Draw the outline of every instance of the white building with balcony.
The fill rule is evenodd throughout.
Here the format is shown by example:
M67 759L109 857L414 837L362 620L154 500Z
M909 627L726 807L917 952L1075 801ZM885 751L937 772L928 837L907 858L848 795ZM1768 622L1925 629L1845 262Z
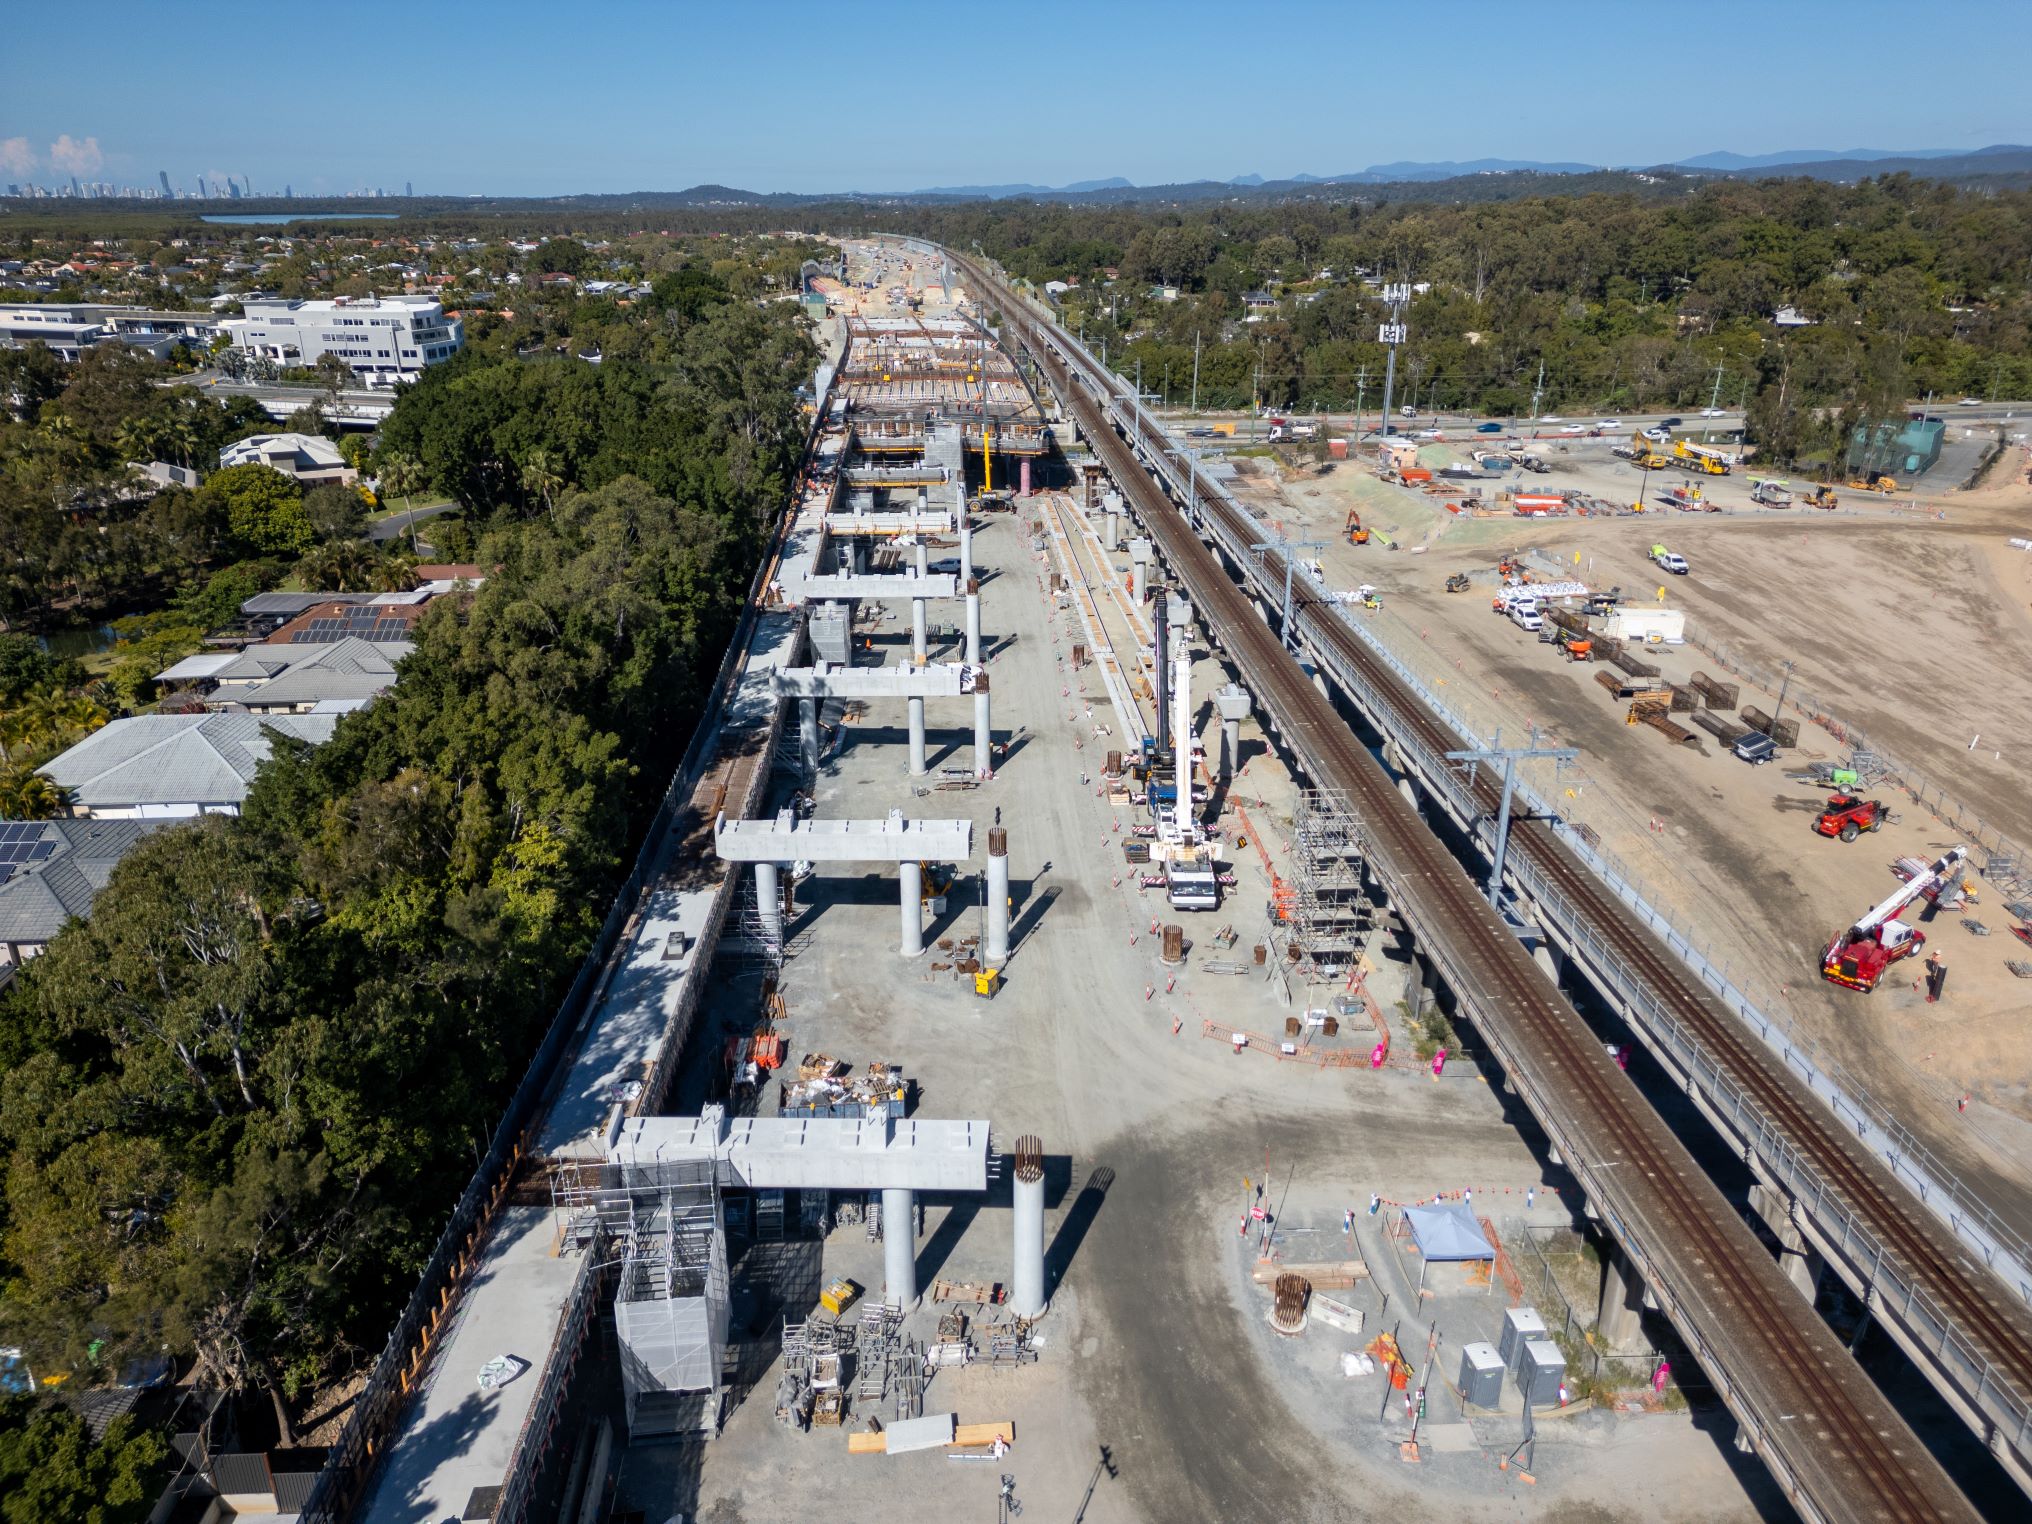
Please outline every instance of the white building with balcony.
M263 297L246 299L242 317L221 323L236 347L288 368L312 368L325 353L345 361L358 377L413 377L426 367L451 358L463 346L463 328L459 319L447 317L437 297L399 295L374 298L299 300Z

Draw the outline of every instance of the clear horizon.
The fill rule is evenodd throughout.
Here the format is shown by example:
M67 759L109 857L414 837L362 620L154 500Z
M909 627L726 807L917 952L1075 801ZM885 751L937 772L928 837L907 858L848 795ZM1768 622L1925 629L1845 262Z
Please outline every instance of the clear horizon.
M1193 0L1086 10L1049 0L1010 20L907 0L858 17L812 3L774 6L765 30L741 12L616 3L571 28L528 0L453 0L424 11L373 0L351 9L358 24L275 48L276 8L218 0L195 28L160 6L114 0L94 10L94 25L123 39L83 81L61 69L18 74L0 111L0 183L157 185L161 170L180 191L227 175L269 194L327 195L412 184L418 194L529 196L674 191L711 183L760 193L905 192L940 186L1067 183L1123 177L1139 185L1353 173L1381 163L1509 159L1643 167L1724 151L1971 149L2030 140L2014 49L1957 47L1957 87L1936 106L1907 91L1852 88L1880 75L1885 42L1914 26L1911 9L1877 0L1804 0L1785 6L1718 0L1697 10L1570 0L1526 12L1480 0L1441 0L1418 9L1295 1L1243 11ZM1625 111L1688 47L1723 64L1698 79L1699 113ZM1947 0L1926 12L1927 35L1956 41L2013 31L2023 12L1984 0ZM15 21L17 57L76 44L73 17L41 8ZM897 88L886 79L922 80L948 72L939 88ZM936 126L909 131L916 111Z

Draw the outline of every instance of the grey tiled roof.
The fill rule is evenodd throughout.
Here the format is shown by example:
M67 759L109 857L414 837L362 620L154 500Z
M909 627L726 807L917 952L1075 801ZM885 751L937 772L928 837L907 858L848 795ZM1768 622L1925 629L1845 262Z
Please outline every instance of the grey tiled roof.
M8 875L0 884L0 942L45 943L72 917L84 917L115 866L140 839L168 822L156 820L117 819L113 820L55 820L35 822L0 822L0 855L29 860L0 863L0 872ZM46 845L52 850L38 858L32 854Z
M76 804L94 809L142 805L238 804L271 746L266 728L319 745L330 738L338 719L334 715L257 715L212 713L139 716L113 721L39 769L70 792Z

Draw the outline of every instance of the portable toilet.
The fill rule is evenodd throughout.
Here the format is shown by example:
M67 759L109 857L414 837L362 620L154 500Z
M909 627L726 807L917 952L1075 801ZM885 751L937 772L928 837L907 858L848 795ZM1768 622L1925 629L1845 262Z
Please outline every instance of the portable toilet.
M1499 1405L1505 1368L1504 1363L1496 1348L1484 1341L1464 1345L1459 1374L1459 1385L1464 1402L1480 1407L1493 1408Z
M1534 1309L1527 1307L1514 1307L1506 1311L1499 1347L1501 1362L1507 1366L1515 1366L1523 1346L1527 1341L1547 1339L1548 1331L1544 1322Z
M1557 1345L1546 1339L1533 1339L1523 1343L1519 1358L1513 1363L1518 1389L1528 1404L1558 1402L1565 1375L1565 1359Z

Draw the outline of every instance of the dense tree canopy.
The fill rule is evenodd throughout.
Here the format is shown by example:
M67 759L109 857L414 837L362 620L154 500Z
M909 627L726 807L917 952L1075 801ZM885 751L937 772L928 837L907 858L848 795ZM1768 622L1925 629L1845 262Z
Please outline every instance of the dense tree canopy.
M238 818L213 817L153 834L120 864L87 921L60 934L0 1002L0 1147L5 1147L5 1218L0 1223L0 1331L52 1363L85 1366L92 1350L185 1350L225 1384L295 1393L375 1346L430 1247L484 1127L518 1077L681 751L734 621L769 520L787 499L803 425L794 392L816 358L793 307L722 302L659 334L660 359L602 365L478 355L444 366L403 394L385 432L389 458L410 457L461 497L488 572L484 587L433 602L397 686L314 749L279 741ZM35 680L25 653L0 650L0 671ZM235 502L228 494L228 533L257 540ZM310 533L329 505L289 502Z

